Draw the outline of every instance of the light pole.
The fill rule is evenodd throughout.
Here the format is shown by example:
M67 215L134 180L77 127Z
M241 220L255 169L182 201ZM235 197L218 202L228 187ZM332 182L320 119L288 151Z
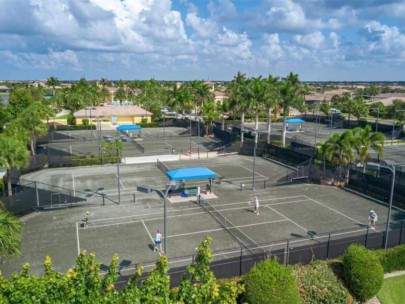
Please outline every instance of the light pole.
M105 116L97 116L97 121L96 130L98 134L97 133L98 141L99 155L101 163L102 165L103 163L103 154L101 142L102 141L101 137L102 138L101 122L100 118L102 118Z
M393 144L394 134L395 125L396 121L396 113L399 112L405 112L405 110L395 110L394 113L394 118L392 132L391 140L391 144Z
M118 140L119 139L115 139L116 148L117 166L117 180L118 198L118 204L120 204L120 169L119 165L120 161L119 155Z
M379 172L381 168L386 169L390 171L392 175L391 182L391 186L389 200L389 205L386 224L386 231L384 243L384 248L387 249L388 244L389 228L390 224L391 212L393 200L395 181L395 174L396 172L395 167L395 163L387 163L387 166L382 166L377 163L367 163L367 166L369 169L376 170Z
M380 108L376 107L378 108L371 108L370 110L374 111L372 112L377 111L377 116L376 123L375 132L379 131L378 130L378 126L379 118Z
M198 159L200 159L200 117L198 117Z
M189 118L190 122L190 137L189 148L189 152L191 158L192 146L192 130L191 117L191 113L190 116L190 120Z
M330 117L330 137L332 136L332 132L333 120L333 116L331 112Z
M316 108L316 115L315 126L314 143L315 141L314 146L316 146L317 140L318 123L319 115L318 108Z
M256 151L257 147L258 135L259 132L256 128L255 132L251 132L254 134L255 138L254 145L253 162L253 171L252 186L252 190L255 191L255 176L256 158Z
M88 110L90 111L90 123L91 137L91 141L93 141L93 137L92 124L92 116L91 111L93 110L97 110L97 108L95 107L86 107L85 110ZM86 112L86 117L87 115L87 111Z
M170 182L166 185L166 189L165 193L158 189L153 188L149 186L139 186L137 187L137 191L143 192L148 194L152 191L158 192L164 199L164 252L167 256L168 255L168 251L167 246L168 248L168 240L167 233L168 235L167 215L167 197L168 193L175 185Z

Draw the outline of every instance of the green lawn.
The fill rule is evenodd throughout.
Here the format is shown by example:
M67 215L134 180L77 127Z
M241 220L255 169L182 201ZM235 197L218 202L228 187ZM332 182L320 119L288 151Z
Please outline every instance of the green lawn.
M405 275L394 277L385 279L383 285L381 289L377 295L380 300L382 304L400 304L405 303Z

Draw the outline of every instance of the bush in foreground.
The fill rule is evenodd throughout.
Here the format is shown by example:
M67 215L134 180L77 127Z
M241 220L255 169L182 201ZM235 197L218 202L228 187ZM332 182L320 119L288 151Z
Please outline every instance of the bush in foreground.
M395 271L405 270L405 245L401 245L393 248L381 250L377 250L376 253L383 268L385 273L387 273Z
M281 303L291 304L300 303L300 296L296 279L293 275L291 268L283 265L279 265L276 258L274 258L256 264L244 278L243 281L245 288L244 300L248 303L252 304Z
M329 304L350 304L354 303L353 297L344 285L338 278L333 269L334 261L315 261L308 265L297 265L293 266L293 271L296 277L297 277L302 303L311 304L316 304L320 303Z
M376 295L382 286L384 278L384 271L375 253L362 246L356 244L352 244L348 248L343 257L343 274L347 284L351 290L353 295L360 300L365 301Z

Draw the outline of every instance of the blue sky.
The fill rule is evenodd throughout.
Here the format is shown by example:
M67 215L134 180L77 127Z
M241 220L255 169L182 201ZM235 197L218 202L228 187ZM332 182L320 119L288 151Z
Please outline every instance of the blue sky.
M172 0L0 0L0 80L29 80L44 79L54 76L61 80L90 79L147 79L154 78L160 80L231 80L239 70L250 77L274 75L283 77L292 71L305 81L390 81L405 80L405 0L252 0Z

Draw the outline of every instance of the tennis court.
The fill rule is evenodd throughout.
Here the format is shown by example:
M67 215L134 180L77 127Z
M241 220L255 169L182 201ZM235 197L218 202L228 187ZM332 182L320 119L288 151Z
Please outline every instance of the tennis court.
M294 184L257 189L256 191L240 187L241 183L251 181L253 176L253 158L241 156L229 156L206 160L194 160L163 163L170 169L195 166L205 166L223 177L222 183L216 179L211 190L217 198L199 202L195 199L185 202L167 204L167 216L167 246L170 267L191 263L196 247L209 234L213 239L214 260L239 254L242 249L245 253L271 250L284 247L287 239L292 244L315 242L326 237L329 232L336 232L336 238L364 233L367 228L369 210L373 209L380 215L376 232L384 231L387 211L386 206L338 188L311 184ZM103 264L103 269L109 264L113 254L118 254L121 273L133 273L133 268L140 263L144 263L147 269L153 266L159 254L153 251L153 239L157 229L164 230L163 210L163 198L155 192L148 194L135 191L139 185L147 185L163 191L168 179L155 164L120 165L120 179L117 178L117 168L113 165L45 170L29 174L23 178L71 189L75 196L85 199L84 203L78 203L75 207L35 213L24 220L24 230L21 256L2 263L2 273L7 277L14 271L19 271L23 262L29 262L33 274L41 274L44 256L49 255L53 258L55 270L65 271L74 265L77 254L82 248L96 253L96 259ZM258 181L282 174L286 168L258 157L256 164L255 177ZM81 228L81 218L85 211L91 212L88 228ZM260 215L254 215L252 202L256 194L260 202ZM397 221L405 219L405 214L400 210L393 210L392 218ZM206 180L186 184L204 187ZM102 187L106 200L102 205L102 196L96 192ZM118 198L118 188L120 193L120 202Z
M212 150L218 141L208 137L197 136L193 131L191 135L188 129L177 127L167 127L163 128L143 129L140 134L138 131L126 133L113 130L102 130L101 135L98 130L64 131L56 131L52 133L50 137L53 141L48 144L48 152L50 156L55 155L73 155L82 156L99 155L101 142L98 140L108 136L115 138L125 134L135 137L135 140L122 142L122 157L133 157L149 155L170 154L188 154L191 146L191 153L202 153Z

